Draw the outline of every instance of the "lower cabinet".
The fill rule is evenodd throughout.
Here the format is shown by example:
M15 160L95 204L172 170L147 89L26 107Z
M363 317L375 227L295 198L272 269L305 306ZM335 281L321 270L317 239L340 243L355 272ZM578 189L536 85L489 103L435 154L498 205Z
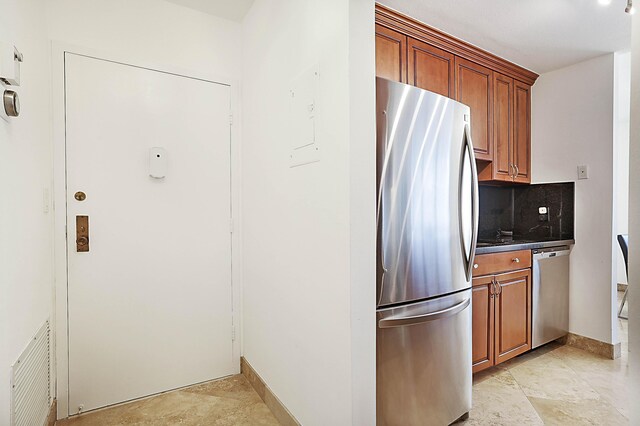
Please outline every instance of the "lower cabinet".
M473 278L472 343L472 351L473 373L477 372L506 361L531 349L531 269L524 269L506 273L487 275Z
M494 311L495 307L494 300L494 285L493 276L482 276L484 277L473 278L472 299L472 369L474 373L485 369L494 365Z

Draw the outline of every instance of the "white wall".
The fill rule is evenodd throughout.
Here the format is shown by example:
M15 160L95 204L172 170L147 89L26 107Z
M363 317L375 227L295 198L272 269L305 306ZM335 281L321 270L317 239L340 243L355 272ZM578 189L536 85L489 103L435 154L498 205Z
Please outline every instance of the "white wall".
M22 110L20 117L13 119L10 124L0 119L0 238L0 425L9 425L10 397L10 368L46 319L50 318L52 307L52 213L45 214L43 210L43 189L51 187L50 110L49 54L44 8L45 0L0 0L0 41L14 43L24 55L21 73L21 86L17 90L21 98Z
M631 117L630 140L630 181L629 204L629 237L630 241L629 260L629 348L630 383L632 387L629 392L635 399L640 393L640 251L638 241L640 241L640 15L636 13L633 17L631 73ZM631 410L630 424L640 424L640 404L632 403Z
M541 75L533 88L532 99L532 183L576 181L575 202L575 243L571 256L570 332L613 344L617 338L614 331L615 299L613 264L613 175L614 54L610 54ZM577 180L577 165L589 165L589 180Z
M257 0L244 21L243 56L243 316L244 356L303 425L339 425L372 424L375 414L375 338L374 334L375 284L375 166L373 80L373 3L362 0L348 2L337 0ZM294 168L289 167L290 146L289 90L295 77L319 63L320 85L316 119L317 139L321 157L320 162ZM349 52L350 47L365 49L365 52Z
M631 56L630 52L615 53L614 108L614 220L615 235L628 233L629 170L629 136L630 114L630 78ZM627 279L623 255L616 240L614 244L614 256L616 279L616 283L627 283Z
M353 407L352 425L374 425L376 420L376 320L375 316L376 294L375 282L376 278L376 234L375 211L376 196L375 105L375 33L374 0L350 0L349 82L350 125L350 229L351 233L350 250L351 284L351 347Z
M241 33L240 24L163 1L153 0L58 0L47 2L49 33L52 40L68 43L133 58L144 64L149 62L155 65L177 67L189 71L205 72L223 77L237 78L240 71Z

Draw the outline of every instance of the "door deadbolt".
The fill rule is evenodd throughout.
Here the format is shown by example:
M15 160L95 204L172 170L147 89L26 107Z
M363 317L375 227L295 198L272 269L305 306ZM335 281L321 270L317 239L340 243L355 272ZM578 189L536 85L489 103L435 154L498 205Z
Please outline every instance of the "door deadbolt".
M74 198L78 201L83 201L86 199L86 195L84 192L80 191L79 191L75 193Z
M76 252L89 252L89 220L88 216L76 216Z

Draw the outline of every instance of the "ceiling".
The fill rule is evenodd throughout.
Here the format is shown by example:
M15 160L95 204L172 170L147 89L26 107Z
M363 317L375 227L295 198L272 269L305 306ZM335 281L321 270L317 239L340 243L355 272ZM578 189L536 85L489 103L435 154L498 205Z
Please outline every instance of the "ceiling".
M219 17L239 22L241 22L255 0L167 0L167 1Z
M377 0L383 4L531 70L541 74L611 52L630 49L631 19L624 11L626 0L613 0L609 6L601 6L596 0ZM255 0L167 0L167 1L226 19L241 22Z
M631 18L624 11L626 0L613 0L609 6L601 6L597 0L493 0L489 1L467 0L377 0L385 5L434 27L538 73L543 73L583 61L610 52L629 49L631 38Z

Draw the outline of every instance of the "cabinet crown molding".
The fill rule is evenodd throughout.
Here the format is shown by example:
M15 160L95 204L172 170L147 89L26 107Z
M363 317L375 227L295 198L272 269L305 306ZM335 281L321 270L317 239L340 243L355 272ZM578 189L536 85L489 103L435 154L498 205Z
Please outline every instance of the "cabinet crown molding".
M529 85L533 85L539 76L534 72L515 64L466 42L427 25L383 5L376 3L375 10L375 23L400 32L408 36L427 43L474 62L492 69Z

